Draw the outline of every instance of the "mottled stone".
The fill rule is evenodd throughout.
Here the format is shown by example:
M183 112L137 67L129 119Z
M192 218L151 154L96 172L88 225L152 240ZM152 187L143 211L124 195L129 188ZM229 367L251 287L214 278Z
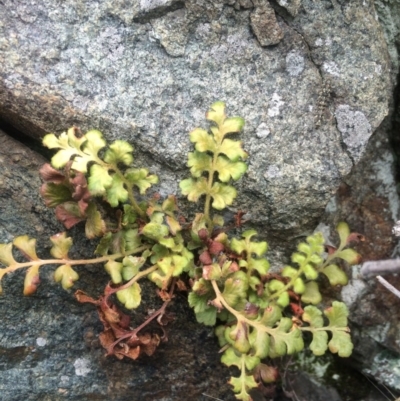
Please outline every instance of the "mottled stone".
M286 69L290 76L299 76L303 71L305 67L305 60L304 55L296 51L291 51L293 52L288 53L286 57Z
M184 7L184 2L180 0L111 0L105 0L102 5L110 15L118 16L125 24L130 24L134 21L144 22L161 16L166 13L171 12Z
M268 0L258 0L254 1L255 9L250 16L252 29L258 40L262 46L269 46L278 44L283 38L284 34L276 18L274 10L269 3Z
M67 0L60 7L47 0L32 5L28 0L6 1L2 7L4 17L0 29L0 89L0 115L26 133L40 138L45 132L60 132L75 124L84 130L95 127L103 131L109 141L120 137L135 145L137 161L160 175L160 191L164 194L171 190L178 192L177 181L183 178L187 152L191 149L188 133L198 125L207 126L203 114L216 99L226 101L228 115L242 115L246 120L243 136L245 149L250 153L248 174L239 184L241 194L231 211L241 209L247 211L251 224L260 226L267 237L283 247L290 239L314 227L332 193L354 164L335 121L334 110L342 104L364 115L373 133L387 113L389 77L385 42L372 7L361 7L353 0L344 7L352 16L352 24L347 24L343 14L328 1L303 0L304 10L289 21L284 20L285 16L278 16L278 23L284 36L276 46L262 48L251 27L251 17L265 9L275 19L275 13L266 1L254 3L254 8L242 0L240 10L235 10L234 1L134 1L125 0L100 2ZM328 77L332 78L332 89L320 128L315 127L319 95ZM261 138L257 134L260 125L270 134ZM271 166L280 173L271 176Z
M352 229L365 235L365 241L356 247L365 261L384 260L399 257L399 243L391 231L400 216L400 203L397 188L399 165L392 153L400 154L399 137L399 110L394 106L399 104L397 95L390 102L390 115L369 140L362 157L350 175L341 186L335 198L328 204L327 213L331 216L336 216L335 221L343 220L348 221ZM350 311L351 333L355 346L351 363L372 379L392 389L394 395L399 393L400 374L398 368L400 364L400 330L399 299L385 288L372 276L368 278L363 277L360 272L361 266L355 266L348 272L350 279L349 285L341 289L341 298L348 304ZM383 29L388 48L388 53L391 62L390 75L393 83L397 82L399 62L397 46L397 40L400 30L400 7L396 1L376 1L374 4ZM353 73L363 74L365 83L364 88L368 87L370 71L380 71L379 65L367 64L364 68L357 66ZM324 71L331 71L332 75L342 74L341 63L333 59L331 61L325 60ZM359 115L361 123L354 134L355 139L361 133L368 136L368 127L365 118ZM400 288L400 281L398 275L389 274L384 277L396 288ZM316 46L324 47L331 42L331 34L316 40ZM354 121L347 126L342 125L343 132L350 132L355 128ZM364 112L354 104L348 109L354 117L357 111ZM350 17L350 5L346 5L343 10ZM370 93L367 97L380 95Z
M392 228L400 213L400 200L396 189L395 164L388 136L392 129L387 121L370 140L364 155L352 172L343 182L334 198L328 204L326 215L329 222L327 226L332 227L339 221L346 221L352 230L365 235L365 240L355 246L357 250L362 256L363 261L380 260L398 256L398 244L392 232ZM362 372L399 392L400 374L394 367L383 371L382 366L398 366L400 359L400 300L385 288L372 276L368 278L363 277L360 271L361 264L347 270L349 284L341 289L341 299L349 306L352 335L355 346L351 362ZM400 278L393 275L388 275L384 278L397 288L400 288Z
M242 8L241 7L245 9L252 8L254 7L253 1L251 0L236 0L235 7L238 9Z
M278 0L278 4L286 9L293 17L297 15L298 12L301 5L301 0Z
M335 113L338 128L342 135L343 142L345 143L353 160L357 163L364 152L364 150L372 133L371 125L369 123L366 117L362 112L353 110L347 105L339 105L336 110Z
M384 33L388 48L388 51L392 65L391 74L395 81L399 68L399 54L397 46L397 40L400 29L400 21L399 17L400 13L400 4L395 0L375 0L374 3L375 8Z
M188 38L189 24L186 11L184 9L169 13L165 16L152 21L152 25L155 34L154 37L159 40L161 44L169 55L174 57L183 56L185 53L185 49Z

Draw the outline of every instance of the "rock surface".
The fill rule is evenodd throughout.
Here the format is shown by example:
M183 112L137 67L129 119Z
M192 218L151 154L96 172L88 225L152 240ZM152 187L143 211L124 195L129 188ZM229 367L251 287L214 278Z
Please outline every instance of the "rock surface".
M330 235L329 227L333 227L340 221L347 221L353 231L362 233L366 240L355 247L362 256L364 261L388 259L398 255L398 242L392 234L392 228L399 215L400 204L395 182L395 162L388 136L390 125L388 120L373 136L361 161L351 174L342 183L337 193L328 204L324 221L316 228ZM400 359L400 316L399 312L400 300L380 285L374 277L366 279L360 274L361 265L357 265L347 272L350 278L349 284L341 289L339 296L349 306L352 332L352 336L355 341L355 349L351 360L354 366L365 374L393 389L400 390L400 373L395 369L382 369L383 363L387 366L398 366ZM400 278L392 275L385 278L396 287L400 289Z
M332 226L334 221L347 220L352 228L366 236L366 241L357 248L363 256L363 261L399 258L399 240L392 235L392 228L400 216L400 205L398 191L399 164L398 159L400 152L398 129L399 129L399 94L397 90L389 104L390 114L371 139L361 161L341 185L336 195L328 204L327 211L328 220ZM352 331L356 346L351 362L366 375L393 390L396 395L400 392L400 373L398 368L400 363L400 317L399 312L400 300L382 286L373 278L365 279L360 274L360 265L350 272L351 282L341 290L342 299L349 305L352 324ZM390 71L392 83L397 83L399 67L399 56L396 43L400 34L400 9L398 3L376 1L375 4L388 46L391 67ZM384 278L395 287L400 289L400 281L398 275L389 275Z
M251 155L249 169L238 204L241 209L248 211L251 222L260 225L281 243L314 227L328 200L342 179L359 159L372 132L377 128L388 111L390 89L387 48L372 2L349 1L342 7L335 2L306 0L286 4L293 16L272 9L268 2L188 0L184 1L150 1L138 0L87 2L69 0L59 4L47 0L34 4L26 0L5 1L2 6L0 85L0 115L27 134L41 136L44 132L61 131L75 124L84 129L95 127L103 131L108 139L122 138L134 143L152 170L159 173L169 191L177 192L176 180L180 177L190 145L187 132L204 123L203 115L215 100L226 100L229 115L242 115L246 120L244 138L246 148ZM266 47L269 32L278 32L274 46ZM324 98L320 96L328 80L331 89ZM318 129L314 123L323 121Z

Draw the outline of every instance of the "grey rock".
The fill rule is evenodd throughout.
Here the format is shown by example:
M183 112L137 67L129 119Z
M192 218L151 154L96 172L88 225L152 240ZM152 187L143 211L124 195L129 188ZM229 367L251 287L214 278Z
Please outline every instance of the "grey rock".
M134 21L143 23L155 18L159 17L169 12L171 12L184 7L184 2L181 0L120 0L114 1L104 1L102 5L108 14L119 18L126 24L130 24Z
M329 226L340 220L348 221L352 229L365 235L366 239L358 248L365 261L383 260L399 257L399 242L392 233L392 229L400 214L400 203L397 189L398 163L392 154L399 154L398 123L398 94L390 101L390 114L379 129L371 137L362 157L350 175L340 187L335 197L328 203L327 214L335 217L334 223L331 219ZM385 288L372 276L366 279L361 273L361 266L356 266L349 273L350 283L340 291L342 299L349 306L352 325L352 337L355 343L355 348L352 358L352 363L367 376L384 386L391 388L395 398L400 390L399 386L400 380L398 370L400 363L399 332L399 300ZM398 3L393 1L384 2L377 0L375 4L377 15L382 26L388 48L391 81L395 84L398 78L399 60L396 40L400 31L400 8ZM395 288L400 288L399 276L389 274L384 276ZM354 113L360 111L354 104L348 110ZM361 131L368 135L368 130L365 126ZM355 125L350 123L348 129ZM374 397L367 399L378 399Z
M258 0L254 2L256 7L250 16L252 29L258 40L262 46L269 46L278 44L282 39L284 35L283 31L280 26L276 18L274 10L269 3L268 0Z
M253 8L254 6L253 1L251 0L237 0L235 4L235 8L239 10L241 7L245 9L249 8Z
M337 390L330 386L319 386L314 383L307 374L300 372L301 373L296 372L295 374L288 372L285 378L285 385L286 393L292 397L290 398L300 401L318 401L322 400L329 401L342 401L342 399L338 393Z
M396 188L395 161L388 135L391 131L389 118L370 140L361 159L350 175L345 178L337 193L328 204L325 217L325 227L333 227L340 221L346 221L352 230L365 235L365 240L355 247L362 256L364 262L398 257L398 242L392 233L392 228L400 213L400 200ZM361 273L361 264L348 269L349 284L338 290L342 301L348 306L352 338L355 344L351 363L366 375L395 391L399 391L400 376L397 368L400 363L400 327L399 300L376 280L374 275L368 278ZM395 287L400 289L400 278L395 275L386 275L385 279ZM328 229L327 233L333 240L333 232Z
M159 17L168 13L184 7L184 1L180 0L139 0L139 9L138 13L134 15L134 19L141 22L154 18ZM115 6L111 3L113 8Z
M2 4L3 19L0 28L0 115L27 134L40 137L46 132L60 132L75 124L84 130L95 127L102 130L109 141L118 138L126 139L136 146L138 163L145 164L169 183L182 179L187 152L192 148L187 133L196 126L205 126L204 113L215 100L226 100L229 115L242 115L246 120L244 143L250 155L247 178L239 183L241 195L234 207L248 211L251 223L259 225L270 239L281 245L314 226L340 181L352 168L353 162L336 125L334 111L342 104L363 114L374 132L386 114L390 87L386 44L372 4L361 8L355 0L345 4L345 14L329 2L302 1L304 10L289 21L278 15L277 22L285 36L276 46L262 48L251 29L251 17L265 9L276 18L267 1L254 3L255 9L243 1L239 11L234 8L235 2L191 0L185 2L155 1L80 2L69 0L59 6L48 0L34 5L25 0L7 1ZM318 98L327 78L332 78L332 89L321 126L317 129L315 125ZM257 134L260 125L271 134L260 139ZM346 16L351 16L352 24L347 23ZM270 175L271 169L280 173Z
M399 69L399 56L397 46L397 38L400 31L400 22L399 18L400 12L400 5L398 2L391 0L386 1L376 0L374 3L376 11L384 33L388 48L388 52L391 60L392 67L390 71L392 76L393 81L395 81L397 73Z
M156 19L151 23L155 33L154 38L158 39L165 50L169 55L174 57L183 56L185 53L186 44L188 39L189 27L189 23L186 11L182 9L172 12L161 18Z
M339 105L336 110L335 113L338 128L342 135L342 138L348 149L352 159L356 162L359 160L372 133L371 125L369 123L366 117L362 112L353 110L347 105Z
M304 56L300 53L296 51L291 51L293 52L288 53L286 57L286 69L290 76L298 76L304 71L305 65L305 61Z
M301 0L278 0L278 4L286 9L293 17L297 15L298 12L301 5Z

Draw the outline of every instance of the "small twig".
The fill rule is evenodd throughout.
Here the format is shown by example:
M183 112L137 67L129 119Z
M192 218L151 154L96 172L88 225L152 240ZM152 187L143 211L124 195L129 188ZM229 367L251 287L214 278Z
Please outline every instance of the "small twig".
M174 293L176 282L176 281L175 277L172 281L171 286L169 292L169 299L167 299L159 309L153 313L139 326L130 332L123 335L116 340L108 347L108 351L113 349L118 343L127 338L137 336L137 333L145 327L153 320L157 317L162 316L165 312L166 309L168 305L172 300L173 296L173 291Z
M396 273L400 273L400 259L392 259L388 260L374 261L365 262L361 269L361 274L365 277L369 277L376 276L384 274Z
M368 376L361 372L361 373L372 385L375 388L388 400L391 401L391 399L375 384ZM400 398L396 398L395 400L395 395L385 386L383 384L383 386L393 398L393 401L398 401Z
M213 399L215 400L222 401L224 400L211 396L204 393L202 393L202 395Z
M400 298L400 291L398 290L388 282L382 277L378 275L377 277L376 277L379 282L390 291L399 298Z

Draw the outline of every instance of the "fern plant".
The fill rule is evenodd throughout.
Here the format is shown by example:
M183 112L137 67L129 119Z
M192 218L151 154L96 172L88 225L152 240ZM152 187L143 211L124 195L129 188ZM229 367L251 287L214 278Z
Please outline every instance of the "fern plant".
M119 139L108 146L99 131L91 130L84 135L75 127L60 135L48 134L43 139L44 146L57 150L51 161L39 170L44 182L41 193L47 206L55 209L56 216L68 229L79 223L84 222L86 237L99 239L94 258L75 260L68 256L74 241L64 232L50 237L52 259L40 259L36 253L36 241L25 235L17 237L11 244L0 244L0 278L19 269L26 269L24 295L33 295L39 283L39 270L42 265L57 265L53 277L66 289L72 287L79 277L73 266L102 263L110 276L103 293L96 300L80 290L75 292L77 301L95 304L104 328L99 340L109 355L137 359L142 352L151 355L166 335L165 326L169 319L166 310L177 289L188 291L188 301L200 323L215 326L224 365L237 367L239 373L229 380L237 399L251 401L251 389L276 381L278 373L264 361L300 351L305 347L304 332L311 333L310 349L316 355L322 355L328 350L345 358L351 354L352 345L347 324L348 309L342 302L333 302L332 306L322 311L317 306L323 301L319 288L320 276L325 276L331 286L346 285L347 277L336 261L343 260L350 264L358 263L359 255L347 245L358 237L351 233L344 222L338 225L340 241L338 248L325 247L323 236L319 233L310 236L298 246L291 263L279 272L271 273L266 257L267 242L256 240L257 232L251 229L243 231L239 239L229 235L230 228L216 211L222 210L233 203L238 193L232 183L245 175L247 154L239 141L230 138L229 134L238 134L245 124L241 117L226 118L224 102L215 102L205 116L212 124L209 131L197 128L190 133L190 139L196 149L187 156L191 177L180 182L181 191L191 202L202 203L203 209L189 223L179 215L176 197L171 195L162 200L158 195L143 201L146 191L159 180L146 169L133 167L133 146ZM145 278L154 283L163 305L137 327L132 330L129 316L122 311L115 299L127 309L136 309L141 303L141 282ZM162 334L150 330L149 325L153 321L159 322ZM14 248L18 249L25 260L15 260Z

